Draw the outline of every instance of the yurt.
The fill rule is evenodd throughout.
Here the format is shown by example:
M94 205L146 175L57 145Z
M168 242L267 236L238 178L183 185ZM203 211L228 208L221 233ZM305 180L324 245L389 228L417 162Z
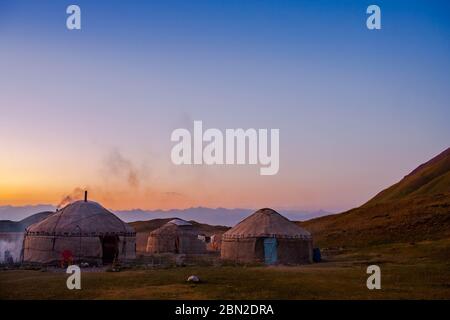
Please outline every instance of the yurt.
M310 233L268 207L257 211L223 234L221 246L221 258L238 262L263 262L267 264L299 264L312 262L312 238Z
M200 240L198 236L200 233L198 229L189 222L179 219L174 219L165 224L161 227L153 231L149 234L146 251L149 253L165 253L188 254L201 254L206 253L206 245L204 241Z
M63 259L68 259L75 262L87 262L108 264L114 261L121 261L134 259L136 250L136 235L133 228L96 202L88 201L86 193L84 200L73 202L45 219L28 227L25 233L23 252L23 262L46 263L44 264L59 262Z
M207 249L211 251L214 251L218 252L220 251L222 236L222 234L214 234L210 237L210 241L207 245Z

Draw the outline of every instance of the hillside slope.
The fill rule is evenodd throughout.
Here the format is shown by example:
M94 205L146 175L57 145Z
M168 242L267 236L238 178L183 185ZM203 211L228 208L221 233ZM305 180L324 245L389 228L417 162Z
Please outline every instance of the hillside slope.
M421 165L406 176L401 181L382 191L362 206L343 213L310 220L299 224L311 231L317 245L325 247L360 246L397 242L413 242L423 240L432 240L446 238L450 238L450 147L443 152L429 161Z
M24 232L26 228L32 224L42 221L50 215L54 213L55 212L50 211L46 211L44 212L40 212L32 215L19 221L4 220L0 220L0 232Z
M443 152L429 161L421 165L406 176L401 181L382 191L364 205L366 207L401 199L414 198L420 196L424 196L450 192L450 147Z

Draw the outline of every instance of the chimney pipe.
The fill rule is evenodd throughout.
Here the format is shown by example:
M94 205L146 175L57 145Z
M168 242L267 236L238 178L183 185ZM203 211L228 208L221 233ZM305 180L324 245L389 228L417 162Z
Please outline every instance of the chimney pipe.
M84 201L87 202L87 196L88 192L86 191L85 190L84 197Z

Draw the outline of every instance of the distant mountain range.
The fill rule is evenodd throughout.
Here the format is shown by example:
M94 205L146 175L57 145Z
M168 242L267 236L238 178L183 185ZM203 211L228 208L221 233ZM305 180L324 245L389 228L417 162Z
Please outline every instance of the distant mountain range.
M28 217L33 214L40 212L51 211L55 211L57 207L50 205L43 204L39 205L17 206L9 206L11 205L4 206L0 206L0 220L4 220L19 221Z
M41 212L33 214L19 221L4 220L0 220L0 232L23 232L29 226L33 224L41 221L48 217L50 215L54 213L54 211L43 211L45 212Z
M164 219L176 217L186 220L193 220L205 224L227 226L233 226L256 210L250 209L237 209L215 208L211 208L197 207L199 208L179 209L169 210L165 211L161 210L150 211L138 210L116 211L114 213L126 222L145 221L155 219ZM278 211L291 220L300 221L331 214L330 212L323 211L323 210L311 212L303 212L290 210Z
M421 165L404 177L401 181L382 191L362 206L340 214L313 219L299 224L311 231L317 245L326 247L347 246L363 246L395 242L410 242L450 238L450 148L447 149L429 161Z
M173 217L178 217L185 220L191 220L212 225L233 226L256 210L249 209L240 209L210 208L198 207L198 208L163 210L143 210L139 209L119 211L112 211L125 222L146 221L154 219L165 219ZM49 205L38 205L36 206L25 206L21 207L7 206L0 206L0 230L7 225L18 227L18 222L38 212L55 211L56 207ZM307 220L312 218L332 214L323 210L311 212L304 212L289 210L279 211L292 220Z

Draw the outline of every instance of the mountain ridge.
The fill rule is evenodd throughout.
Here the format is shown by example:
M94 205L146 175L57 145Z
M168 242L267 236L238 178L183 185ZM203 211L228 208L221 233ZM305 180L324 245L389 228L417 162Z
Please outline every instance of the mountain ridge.
M297 223L312 232L315 243L320 246L330 247L353 246L363 246L396 242L409 242L450 238L450 147L442 152L428 161L420 165L395 184L381 191L374 197L361 206L339 214L321 217Z
M56 212L50 211L45 211L43 212L39 212L31 215L19 221L4 220L0 220L0 232L24 232L26 228L32 224L39 222Z
M393 185L383 190L362 206L370 206L375 204L389 201L402 199L411 196L417 196L429 194L433 194L450 192L450 148L448 148L428 161L420 165L401 180Z

